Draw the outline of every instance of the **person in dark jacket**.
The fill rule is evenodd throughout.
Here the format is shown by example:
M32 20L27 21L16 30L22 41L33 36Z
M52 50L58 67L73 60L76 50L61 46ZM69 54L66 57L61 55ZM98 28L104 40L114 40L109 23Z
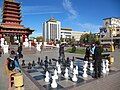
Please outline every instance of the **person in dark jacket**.
M101 76L101 70L102 56L102 49L99 43L100 42L96 42L96 44L94 52L94 56L95 60L94 65L94 69L95 73L94 78L100 78Z
M88 47L90 46L86 47L86 50L84 60L89 62L90 52L90 47Z
M20 46L18 48L18 56L19 58L23 58L22 51L22 45L20 43Z

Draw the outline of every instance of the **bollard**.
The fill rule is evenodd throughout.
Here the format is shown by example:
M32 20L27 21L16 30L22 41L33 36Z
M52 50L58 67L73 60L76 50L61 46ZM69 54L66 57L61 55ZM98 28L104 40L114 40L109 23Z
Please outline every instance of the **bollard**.
M114 57L112 55L109 59L110 64L113 64L114 61Z
M22 88L24 84L23 83L23 75L20 73L18 73L14 75L14 85L16 88L16 90L24 90Z

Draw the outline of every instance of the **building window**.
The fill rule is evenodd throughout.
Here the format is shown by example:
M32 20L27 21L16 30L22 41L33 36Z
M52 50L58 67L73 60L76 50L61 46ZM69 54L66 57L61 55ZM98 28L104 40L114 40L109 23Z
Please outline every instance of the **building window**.
M119 31L119 29L116 30Z

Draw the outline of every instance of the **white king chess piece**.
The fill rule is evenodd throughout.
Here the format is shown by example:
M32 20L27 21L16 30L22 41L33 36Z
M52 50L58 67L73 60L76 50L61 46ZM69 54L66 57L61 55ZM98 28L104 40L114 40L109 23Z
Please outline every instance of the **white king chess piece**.
M68 68L65 69L65 74L64 75L67 80L69 76L68 73Z
M46 73L45 82L49 82L49 78L50 80L49 76L49 72L47 71Z
M106 73L106 68L104 59L102 64L103 68L102 71L105 75Z
M52 88L56 88L57 87L57 83L55 77L56 76L52 76L52 81L51 86Z
M75 72L75 67L73 70L73 74L72 81L76 82L78 80Z
M109 62L110 61L106 60L106 71L109 72Z

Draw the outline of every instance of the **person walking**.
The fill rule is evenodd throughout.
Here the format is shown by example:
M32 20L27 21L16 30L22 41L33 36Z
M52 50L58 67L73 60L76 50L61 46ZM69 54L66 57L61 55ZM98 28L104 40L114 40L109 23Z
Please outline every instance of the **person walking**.
M99 42L96 42L94 53L94 60L95 58L94 65L94 69L95 73L94 78L100 78L101 76L101 70L102 56L102 49Z

